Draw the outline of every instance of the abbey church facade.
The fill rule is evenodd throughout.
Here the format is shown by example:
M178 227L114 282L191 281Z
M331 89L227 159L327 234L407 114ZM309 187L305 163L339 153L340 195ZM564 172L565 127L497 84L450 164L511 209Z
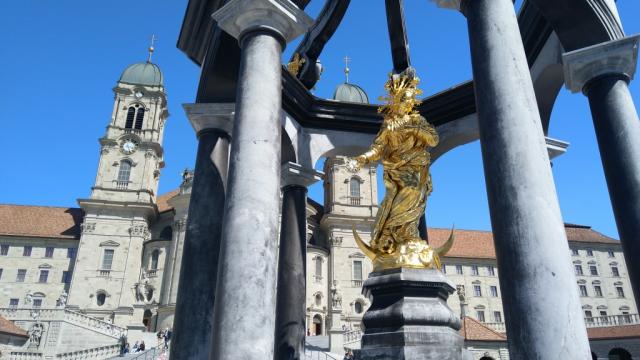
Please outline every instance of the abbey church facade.
M96 178L88 198L79 199L77 208L0 204L0 315L12 321L30 334L23 347L30 352L53 353L111 346L126 332L131 339L140 334L172 327L181 267L182 257L192 180L192 173L185 171L182 183L168 193L158 195L158 184L164 163L163 135L168 115L166 94L160 69L156 64L145 62L129 66L117 81L113 111L105 135L101 138ZM341 335L344 347L356 346L348 335L356 339L363 315L370 303L361 293L363 282L371 271L371 263L356 246L351 229L354 222L365 228L374 222L378 206L377 167L366 167L355 173L347 171L344 157L331 157L324 161L324 205L308 199L307 208L307 335L313 336ZM455 244L443 262L446 275L457 287L457 295L449 297L449 306L466 319L465 328L478 330L466 340L495 344L482 350L499 359L506 345L499 276L491 232L457 229ZM620 243L586 226L566 224L571 252L566 256L577 277L576 291L580 293L587 323L639 321ZM335 93L334 101L367 102L367 95L355 85L342 84ZM448 229L429 229L427 238L438 247L449 235ZM95 335L80 340L73 337L88 329ZM37 329L39 337L31 336Z

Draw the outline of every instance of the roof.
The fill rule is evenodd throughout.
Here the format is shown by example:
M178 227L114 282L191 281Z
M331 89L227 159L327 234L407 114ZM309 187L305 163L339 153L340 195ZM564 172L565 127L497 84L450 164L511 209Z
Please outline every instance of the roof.
M454 258L495 259L496 255L493 240L492 232L488 231L454 229L455 239L452 247L445 257ZM565 224L566 233L569 241L574 242L609 244L613 244L620 245L619 241L608 237L594 230L589 226L570 224ZM443 245L448 238L451 230L439 228L429 228L428 233L429 243L436 248Z
M142 62L140 63L136 63L129 66L124 70L118 82L151 86L163 86L163 76L158 65L150 62Z
M12 322L1 316L0 317L0 333L16 336L20 337L29 338L27 331L17 326Z
M0 235L39 237L66 239L79 239L81 232L80 226L83 220L84 213L81 208L58 207L32 206L20 205L0 204Z
M494 330L486 326L474 319L466 316L462 320L462 326L459 332L461 336L463 336L465 340L474 341L506 341L507 339L505 335Z
M623 326L597 327L587 328L588 337L592 340L617 339L628 338L640 338L640 325L625 325Z
M173 209L173 205L172 207L168 202L168 201L179 193L179 189L175 189L171 191L161 195L156 199L156 203L158 208L158 212L162 213L163 212L168 211Z
M343 83L338 86L335 91L333 96L333 100L344 102L368 104L369 100L367 95L365 91L360 87L354 84L347 83Z

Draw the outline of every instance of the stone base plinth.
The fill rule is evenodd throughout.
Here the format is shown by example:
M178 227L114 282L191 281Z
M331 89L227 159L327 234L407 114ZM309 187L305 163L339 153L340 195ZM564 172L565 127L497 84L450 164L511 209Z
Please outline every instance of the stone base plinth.
M387 359L410 360L416 359L425 360L457 360L462 359L463 339L458 332L461 326L460 318L445 304L448 296L454 292L454 287L440 271L432 269L394 269L372 273L363 285L363 291L373 303L363 317L364 332L361 349L356 355L357 360Z

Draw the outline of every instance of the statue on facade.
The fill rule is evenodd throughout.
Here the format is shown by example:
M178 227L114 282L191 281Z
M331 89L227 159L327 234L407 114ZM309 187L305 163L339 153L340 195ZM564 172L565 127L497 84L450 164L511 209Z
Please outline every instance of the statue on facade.
M332 308L336 309L340 309L342 305L342 297L337 287L337 283L334 279L333 284L332 288L331 286L332 304Z
M40 322L35 322L30 328L28 332L30 345L34 345L35 347L39 347L42 337L44 330L44 325Z
M417 98L422 92L417 86L419 82L414 69L410 68L399 74L391 74L385 86L388 94L381 99L387 102L377 110L384 115L383 123L369 151L347 161L347 168L353 172L359 170L362 166L374 162L381 161L384 168L383 178L386 190L385 196L378 211L371 239L370 245L365 244L353 227L354 236L359 247L373 262L374 271L401 267L422 268L441 268L440 256L446 254L453 244L453 228L447 241L441 248L435 249L419 236L418 223L425 209L427 198L432 190L431 176L429 172L430 158L429 148L436 146L439 140L436 130L415 108L421 103Z
M66 301L67 303L68 296L67 292L63 289L63 290L56 302L57 307L59 307L64 308L66 305Z
M466 298L465 288L464 285L457 285L456 287L456 291L459 297L459 301L462 303L465 302Z
M30 289L25 296L25 304L30 305L33 303L33 294Z

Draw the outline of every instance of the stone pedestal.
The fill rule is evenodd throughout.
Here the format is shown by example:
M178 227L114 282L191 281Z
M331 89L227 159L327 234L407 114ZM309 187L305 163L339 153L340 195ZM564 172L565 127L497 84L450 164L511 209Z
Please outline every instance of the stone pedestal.
M345 331L340 325L340 321L342 310L341 305L338 307L332 305L331 314L331 326L328 332L330 338L329 340L330 352L338 354L344 353L344 337Z
M386 359L409 360L418 359L457 360L461 359L464 340L458 332L461 326L460 318L448 307L446 300L454 290L452 283L437 269L411 269L403 268L371 273L363 286L363 292L373 302L363 317L364 333L361 341L362 346L356 358L360 360Z

